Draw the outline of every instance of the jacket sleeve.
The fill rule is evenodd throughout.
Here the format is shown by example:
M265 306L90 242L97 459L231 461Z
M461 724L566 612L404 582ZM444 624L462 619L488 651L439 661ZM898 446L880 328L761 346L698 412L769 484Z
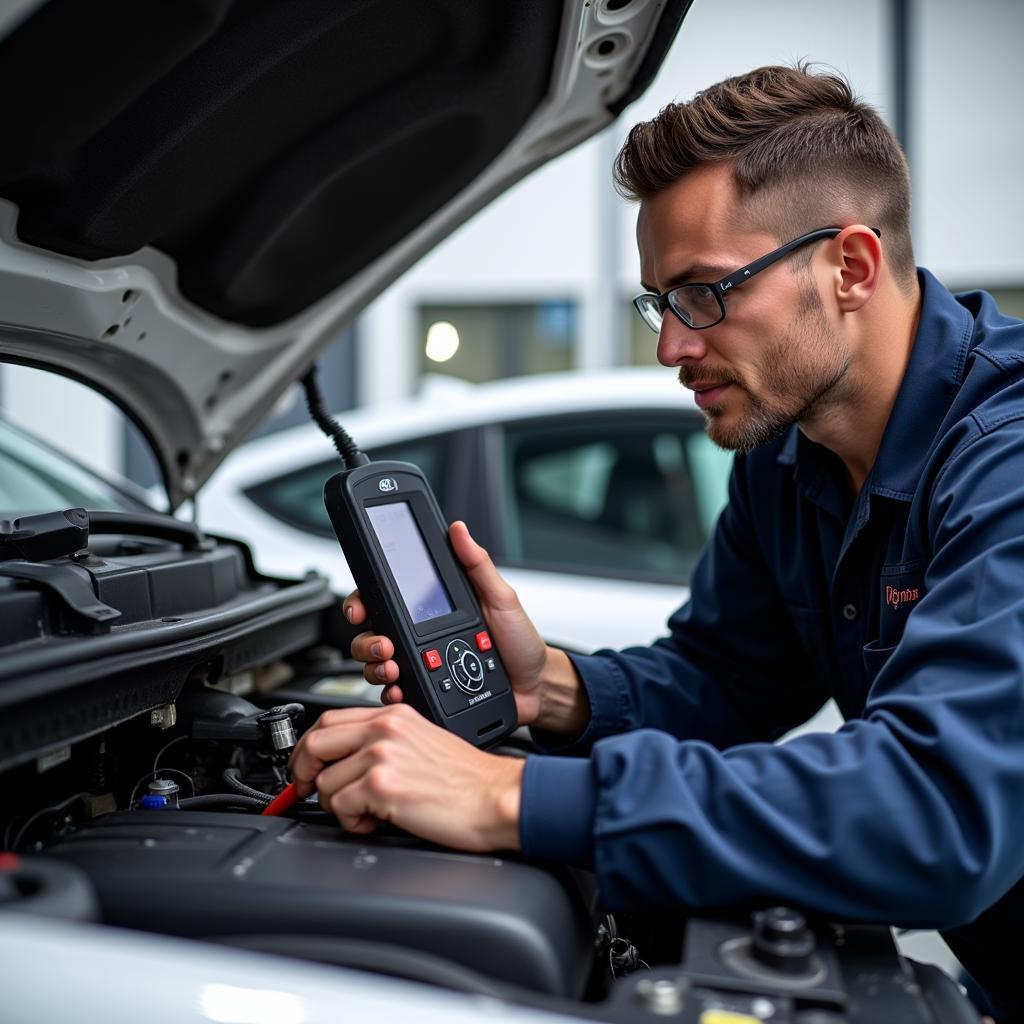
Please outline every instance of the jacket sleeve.
M745 456L737 454L729 485L729 501L691 577L691 597L668 621L669 634L649 646L571 657L590 699L591 719L586 731L571 742L535 729L534 738L545 752L585 752L600 738L648 727L659 728L678 738L701 738L719 749L754 740L772 740L811 717L828 697L805 656L761 552L762 539L757 536L751 495L759 487Z
M610 908L663 906L708 907L768 900L791 902L837 918L948 928L973 919L1024 875L1024 496L1019 469L1024 463L1024 425L1017 421L974 437L954 454L935 481L927 514L932 557L925 574L925 592L908 617L903 636L870 687L863 718L848 722L835 734L808 734L782 744L747 743L725 751L649 729L598 741L589 760L575 759L553 771L550 757L531 758L524 775L522 831L524 849L533 855L570 855L597 871L603 902Z

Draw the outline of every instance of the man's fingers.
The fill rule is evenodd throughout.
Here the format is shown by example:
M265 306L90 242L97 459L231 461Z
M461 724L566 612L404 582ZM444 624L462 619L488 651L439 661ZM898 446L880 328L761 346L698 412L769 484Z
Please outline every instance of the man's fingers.
M465 522L458 520L449 525L449 534L455 553L464 567L469 572L481 568L486 569L489 565L493 568L489 555L472 537Z
M359 746L370 722L386 709L370 707L366 708L354 708L325 712L315 726L303 736L291 757L289 767L301 796L312 792L314 780L328 763L347 756Z
M394 645L390 639L370 632L358 634L351 642L350 649L351 656L356 660L366 663L373 663L386 661L394 657Z
M357 834L369 834L375 832L379 824L379 819L370 814L359 814L357 815L344 815L338 818L343 829L347 832Z
M388 684L395 682L399 675L399 669L397 663L392 661L377 663L371 663L364 666L363 675L367 682L377 685Z
M449 534L455 554L466 570L481 601L496 608L511 607L517 604L515 592L499 574L486 550L473 539L465 523L457 520L449 527Z
M385 685L395 682L399 676L399 666L392 659L394 655L394 644L389 638L367 632L359 635L352 640L350 647L351 656L358 661L364 662L363 675L367 682L377 685Z
M365 607L361 600L358 589L346 596L342 603L342 611L348 621L354 625L359 625L366 621L367 615Z
M302 781L298 779L293 779L293 783L295 787L300 800L304 800L315 791L315 783L312 781Z
M329 763L316 777L316 787L320 794L322 808L338 816L365 813L366 807L351 805L354 794L342 794L341 792L364 776L370 765L370 759L365 750L360 750L352 756ZM329 805L333 799L333 805Z

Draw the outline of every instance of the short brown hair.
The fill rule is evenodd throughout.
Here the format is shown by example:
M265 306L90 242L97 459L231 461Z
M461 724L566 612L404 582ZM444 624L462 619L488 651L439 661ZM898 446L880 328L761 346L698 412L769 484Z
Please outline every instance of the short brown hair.
M640 200L652 197L701 164L732 163L736 182L756 221L784 242L814 228L858 222L881 229L884 251L895 278L906 287L913 283L915 272L910 226L911 187L906 159L897 140L874 107L857 99L848 82L836 73L815 73L805 61L793 67L766 66L709 87L688 102L669 104L652 120L634 125L614 164L616 189L627 199Z

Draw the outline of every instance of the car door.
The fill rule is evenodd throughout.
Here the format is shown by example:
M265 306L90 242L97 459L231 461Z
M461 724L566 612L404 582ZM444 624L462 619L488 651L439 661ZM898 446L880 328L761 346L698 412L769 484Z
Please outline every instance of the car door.
M665 619L686 598L689 575L725 502L731 457L708 441L700 415L677 409L611 410L605 413L523 420L490 430L487 444L500 529L492 550L532 614L545 622L548 636L581 648L644 642L663 631Z

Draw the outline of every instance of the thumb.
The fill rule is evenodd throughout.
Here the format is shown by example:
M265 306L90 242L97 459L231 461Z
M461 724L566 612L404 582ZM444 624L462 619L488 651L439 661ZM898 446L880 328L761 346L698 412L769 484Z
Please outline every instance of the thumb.
M481 601L495 607L507 607L517 603L514 591L500 575L494 565L487 551L473 539L465 523L457 520L449 528L451 543L457 557L465 569Z

